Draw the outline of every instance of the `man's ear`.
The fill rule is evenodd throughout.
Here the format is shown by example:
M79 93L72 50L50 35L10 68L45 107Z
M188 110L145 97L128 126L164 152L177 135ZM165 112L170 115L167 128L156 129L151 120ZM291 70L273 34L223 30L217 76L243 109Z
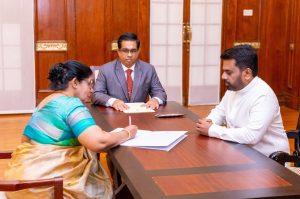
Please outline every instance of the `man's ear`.
M118 47L117 52L118 56L121 56L121 52L119 48Z
M253 76L252 71L250 68L246 68L244 71L245 77L246 80L250 80Z

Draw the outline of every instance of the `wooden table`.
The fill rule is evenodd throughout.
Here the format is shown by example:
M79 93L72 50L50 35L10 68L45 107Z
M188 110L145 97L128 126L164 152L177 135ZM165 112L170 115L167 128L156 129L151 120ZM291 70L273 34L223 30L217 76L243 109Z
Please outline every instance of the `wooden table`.
M239 144L224 141L199 135L195 130L195 122L198 116L188 110L175 102L168 102L166 106L160 107L156 113L131 114L132 119L132 123L138 125L139 129L152 130L185 130L189 131L188 137L181 142L169 152L126 147L117 147L109 151L109 155L114 166L121 175L123 180L128 187L134 198L154 199L159 198L185 199L198 198L270 198L300 198L300 177L290 171L272 160L249 147ZM128 114L115 111L111 108L88 106L95 119L97 124L107 131L113 130L114 128L128 126ZM171 113L178 112L186 114L181 118L176 118L160 119L153 116L157 113Z

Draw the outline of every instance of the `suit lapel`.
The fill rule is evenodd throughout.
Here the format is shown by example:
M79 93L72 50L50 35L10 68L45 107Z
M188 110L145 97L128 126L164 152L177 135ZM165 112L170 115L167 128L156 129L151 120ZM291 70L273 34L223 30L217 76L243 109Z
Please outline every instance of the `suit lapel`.
M133 88L132 95L130 101L131 102L133 102L136 95L137 94L140 83L141 78L142 76L142 72L141 67L139 63L139 61L137 61L134 69L134 75Z
M127 89L127 85L124 71L122 67L120 62L117 60L115 65L115 69L116 75L121 86L125 96L126 96L126 98L129 102L129 98Z

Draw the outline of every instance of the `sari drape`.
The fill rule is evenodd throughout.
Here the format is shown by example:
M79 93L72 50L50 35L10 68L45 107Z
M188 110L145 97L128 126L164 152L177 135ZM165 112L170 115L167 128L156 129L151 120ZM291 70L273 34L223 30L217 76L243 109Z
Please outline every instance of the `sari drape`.
M51 178L61 176L64 178L63 187L64 198L69 199L77 199L112 198L112 188L110 180L108 176L101 166L95 153L88 150L82 146L60 146L48 144L40 144L33 141L29 142L25 142L17 147L13 154L8 166L9 167L5 174L5 179L10 180L34 180ZM53 187L48 187L46 188L35 188L17 191L15 192L6 192L6 198L41 199L53 198Z

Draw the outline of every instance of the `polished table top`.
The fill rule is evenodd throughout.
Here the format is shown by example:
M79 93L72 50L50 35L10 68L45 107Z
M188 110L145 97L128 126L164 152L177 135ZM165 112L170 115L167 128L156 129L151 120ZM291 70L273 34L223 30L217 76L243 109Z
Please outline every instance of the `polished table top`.
M119 146L109 151L111 160L135 198L170 198L174 199L181 198L263 198L300 198L300 177L290 171L279 164L247 146L220 140L199 135L195 130L195 122L198 116L182 106L175 102L168 102L166 106L162 106L154 113L126 114L121 112L115 111L111 108L92 106L88 106L98 125L106 131L110 131L118 127L124 127L128 125L128 116L131 115L132 123L137 125L139 129L150 130L185 130L189 131L188 136L171 150L169 152L126 147ZM185 113L185 116L180 118L156 118L154 115L158 113L178 113Z

